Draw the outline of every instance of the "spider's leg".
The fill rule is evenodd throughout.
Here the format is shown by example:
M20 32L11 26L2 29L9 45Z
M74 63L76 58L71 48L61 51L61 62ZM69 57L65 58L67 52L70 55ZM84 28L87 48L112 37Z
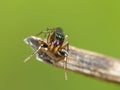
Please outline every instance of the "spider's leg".
M26 62L30 59L41 49L41 45L37 48L39 49L37 49L29 56L23 61Z
M65 57L64 60L64 70L65 80L67 80L68 79L67 74L67 70L66 72L67 66L67 57Z
M44 41L40 41L39 43L40 45L33 53L24 60L24 62L26 62L30 59L42 48L47 48L48 46Z

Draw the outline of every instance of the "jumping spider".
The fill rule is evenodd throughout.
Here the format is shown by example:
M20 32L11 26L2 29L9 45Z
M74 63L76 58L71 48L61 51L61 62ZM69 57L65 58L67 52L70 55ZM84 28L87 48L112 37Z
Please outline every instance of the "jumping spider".
M57 59L58 60L54 60L53 59L54 63L60 62L58 61L64 60L64 65L65 75L65 79L67 79L66 68L67 70L67 58L69 50L69 44L67 40L68 36L66 35L64 35L63 30L61 28L57 27L58 28L47 28L47 30L43 31L42 30L39 34L35 35L36 37L42 34L45 34L46 36L46 40L42 39L44 40L39 40L38 43L39 43L39 47L27 58L26 57L25 62L38 52L42 49L44 48L45 49L49 52L53 54Z

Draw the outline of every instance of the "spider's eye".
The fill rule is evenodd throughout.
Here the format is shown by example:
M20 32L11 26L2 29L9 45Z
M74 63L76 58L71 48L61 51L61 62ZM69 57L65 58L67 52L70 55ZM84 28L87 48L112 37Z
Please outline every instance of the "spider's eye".
M62 33L56 32L55 35L56 39L60 40L64 40L64 35Z
M64 40L64 35L63 30L59 27L57 27L55 33L55 35L56 39L60 40Z

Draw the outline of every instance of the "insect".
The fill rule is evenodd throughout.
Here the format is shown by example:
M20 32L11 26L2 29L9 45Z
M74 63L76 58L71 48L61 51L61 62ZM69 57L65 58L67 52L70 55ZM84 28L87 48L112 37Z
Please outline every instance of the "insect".
M49 61L49 62L56 63L62 60L64 60L64 67L63 65L65 72L65 78L67 81L67 75L66 71L67 67L67 60L69 49L69 44L67 40L68 36L66 35L64 35L63 30L61 28L57 27L58 28L47 28L47 30L43 31L42 31L38 34L34 36L38 36L42 34L45 34L46 38L45 36L45 39L41 40L38 40L38 44L39 46L30 56L25 59L25 62L28 60L38 52L42 49L43 49L51 53L52 55L50 56L54 56L56 59L57 57L57 59Z

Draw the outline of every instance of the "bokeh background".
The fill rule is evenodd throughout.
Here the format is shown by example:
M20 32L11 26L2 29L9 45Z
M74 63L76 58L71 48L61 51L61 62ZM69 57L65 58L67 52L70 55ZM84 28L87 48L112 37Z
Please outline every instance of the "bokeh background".
M89 77L83 75L79 75L72 72L68 72L68 76L69 80L67 81L64 80L64 72L62 69L56 68L38 61L33 57L29 62L25 63L22 61L33 52L32 51L29 46L24 43L23 40L26 37L36 34L41 31L46 29L48 27L58 27L58 26L63 28L65 33L69 35L69 40L70 44L75 46L81 48L94 51L115 57L120 58L120 0L0 0L0 90L120 90L120 85L118 85L99 80Z

